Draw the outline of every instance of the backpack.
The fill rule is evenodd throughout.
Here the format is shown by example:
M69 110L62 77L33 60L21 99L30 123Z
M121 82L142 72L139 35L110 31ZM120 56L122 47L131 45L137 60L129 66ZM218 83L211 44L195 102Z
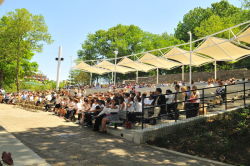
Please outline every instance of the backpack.
M11 153L3 152L2 155L2 160L4 163L5 164L9 165L13 165L13 160L11 156Z

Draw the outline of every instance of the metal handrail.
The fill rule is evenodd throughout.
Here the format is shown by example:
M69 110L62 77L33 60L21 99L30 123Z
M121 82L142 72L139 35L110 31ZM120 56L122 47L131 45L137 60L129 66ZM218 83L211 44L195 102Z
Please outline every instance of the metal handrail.
M243 94L243 98L241 99L234 99L234 101L241 100L245 101L244 102L244 107L246 107L246 91L250 90L250 89L246 89L246 84L249 84L250 82L250 81L243 81L245 82L241 82L234 84L219 86L196 89L202 91L201 97L196 99L196 100L200 100L199 104L202 104L202 106L199 105L198 109L202 108L204 112L204 109L211 106L207 105L205 105L205 99L217 96L216 94L212 96L205 96L205 90L209 89L213 89L225 86L225 99L223 102L225 105L225 110L227 110L227 95L229 94L233 94L241 92L245 92ZM145 107L145 106L144 100L150 96L142 96L142 114L141 121L142 125L141 127L143 130L144 126L144 113L145 113L144 109L150 109L150 108L166 106L168 104L154 105ZM236 86L237 85L243 85L243 90L240 90L227 92L228 87L232 86ZM175 104L182 103L189 103L189 100L182 100L184 101L180 101L174 102ZM176 93L172 93L172 95L176 95L185 92L174 92ZM195 90L191 90L189 91L184 91L187 92L191 92ZM222 105L220 104L213 104L213 106L218 105ZM156 95L153 97L157 97L161 95ZM163 95L168 95L166 94L160 94Z

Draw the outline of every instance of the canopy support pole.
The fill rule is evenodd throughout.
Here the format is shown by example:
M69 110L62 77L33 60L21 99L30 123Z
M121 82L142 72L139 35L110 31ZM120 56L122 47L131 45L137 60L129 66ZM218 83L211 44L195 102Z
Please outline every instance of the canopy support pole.
M190 37L190 58L189 71L189 81L191 87L192 81L192 34L190 30L188 33Z
M115 55L115 67L114 80L114 84L116 87L116 77L117 73L116 75L117 71L116 72L117 59L118 51L114 51Z
M114 73L112 71L112 77L111 81L112 79L111 84L115 83L114 82Z
M214 61L214 78L216 81L217 77L217 63L218 62Z
M138 83L138 69L136 72L136 83Z
M158 85L159 81L159 68L157 68L157 82L156 82Z
M184 75L184 65L182 65L182 81L185 81L184 78L185 80Z
M90 87L92 84L92 73L90 73Z

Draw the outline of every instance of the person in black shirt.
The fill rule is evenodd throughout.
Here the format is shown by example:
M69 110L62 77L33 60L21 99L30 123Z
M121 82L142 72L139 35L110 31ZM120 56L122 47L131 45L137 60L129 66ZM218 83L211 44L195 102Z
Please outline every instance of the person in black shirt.
M158 114L158 116L161 114L165 114L166 112L166 100L165 95L162 94L162 89L160 88L156 88L156 92L155 93L156 95L153 102L152 101L152 105L157 106L154 109L154 113L153 117L154 116ZM161 112L157 113L159 109L160 107L160 111Z

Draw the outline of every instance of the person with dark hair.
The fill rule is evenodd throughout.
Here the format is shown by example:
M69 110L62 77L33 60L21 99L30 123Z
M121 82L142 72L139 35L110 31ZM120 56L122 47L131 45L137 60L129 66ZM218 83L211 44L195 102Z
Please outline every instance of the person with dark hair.
M85 113L85 121L87 124L87 126L92 126L92 117L96 116L103 110L104 106L100 100L96 99L95 99L91 109L90 110L90 111Z
M173 95L171 90L169 89L167 90L166 91L166 95L165 96L166 100L166 104L171 104L175 101L173 101L174 99L174 95Z
M218 81L218 85L220 86L216 89L215 95L218 97L222 97L221 98L223 102L225 101L226 97L225 87L222 80Z
M101 127L101 131L102 133L106 133L107 131L107 129L106 124L111 121L117 116L117 114L113 115L111 114L114 113L118 113L119 109L119 106L117 105L115 100L113 98L110 102L110 104L104 108L105 109L97 116L101 116L101 113L105 114L106 115L102 118L101 123L102 124Z
M154 108L154 113L153 117L157 117L161 114L165 114L166 112L166 100L165 95L162 94L162 89L160 88L156 88L155 95L156 95L153 102L152 101L152 105L156 106Z
M174 117L175 106L175 102L174 100L175 96L171 90L169 89L167 90L166 91L166 96L165 94L166 100L166 106L167 116L171 119L175 118Z
M67 112L65 116L66 121L67 120L71 120L71 121L75 120L75 115L77 110L77 106L78 100L72 98L71 97L70 102L68 106Z
M189 118L197 116L199 111L200 95L199 91L198 91L196 86L193 86L192 88L192 92L190 97L189 99L189 103L187 104L186 113L186 118Z

